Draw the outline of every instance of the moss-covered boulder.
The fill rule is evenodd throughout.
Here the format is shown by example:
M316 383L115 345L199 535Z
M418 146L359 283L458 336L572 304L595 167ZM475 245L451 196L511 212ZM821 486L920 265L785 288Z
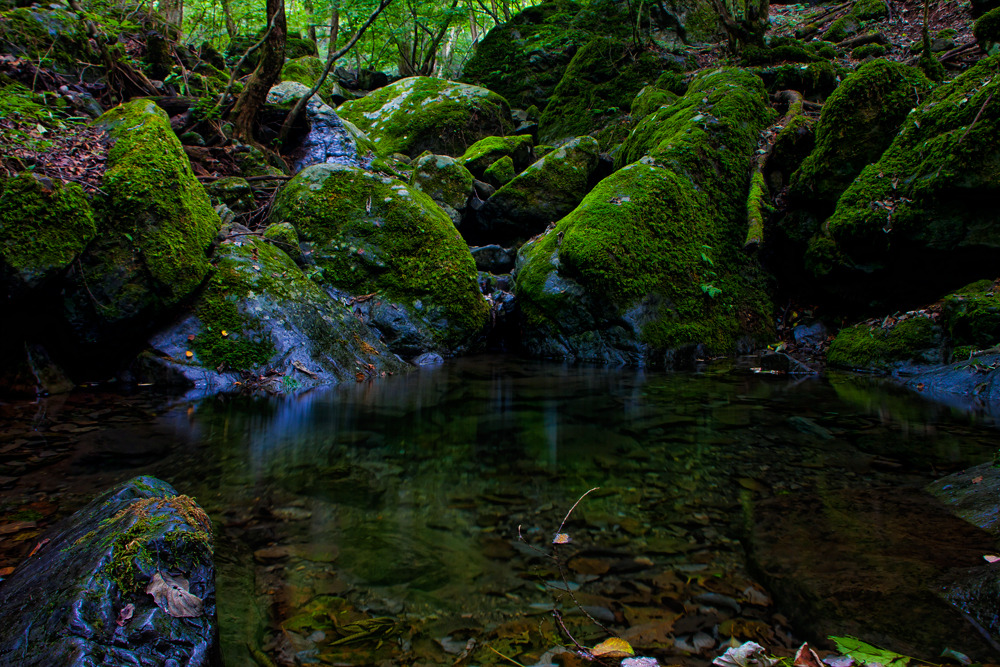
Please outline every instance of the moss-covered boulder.
M824 105L816 131L816 148L791 178L791 194L799 202L829 212L840 196L865 166L876 161L893 140L908 113L925 97L931 85L929 80L916 68L892 61L880 59L864 64L834 91Z
M96 233L95 220L88 200L79 185L52 180L25 173L8 179L0 179L0 285L9 296L26 293L60 276L79 255Z
M968 285L944 298L942 303L941 322L951 340L954 349L958 351L955 355L956 359L968 357L958 348L969 348L968 351L983 349L1000 345L1000 288L994 280L982 280Z
M299 58L287 60L282 69L281 78L282 82L297 82L312 88L321 76L325 66L325 61L313 55L308 55ZM332 103L332 95L337 84L337 78L331 73L325 80L323 85L318 92L321 98L328 104Z
M509 156L504 156L493 163L484 171L483 180L495 188L501 188L512 180L516 173L513 161Z
M502 157L509 156L512 160L515 171L520 172L533 161L533 152L532 137L528 135L515 135L502 137L487 137L478 141L467 149L457 160L475 176L481 178L488 167Z
M630 105L630 113L635 119L640 119L663 107L669 106L678 100L678 95L670 91L661 89L653 85L642 88L633 99Z
M256 377L265 376L264 370L272 370L263 388L274 393L347 381L377 377L402 370L404 366L378 339L377 335L356 318L347 304L332 298L296 266L283 247L294 239L294 230L278 230L273 224L263 240L249 235L231 236L219 246L213 259L217 269L187 315L154 336L150 342L156 357L142 361L140 372L163 376L163 370L169 370L199 391L230 390L248 370Z
M632 99L645 86L656 81L665 65L650 51L642 51L637 57L633 57L629 42L601 37L590 41L575 54L541 114L539 122L539 139L544 142L556 142L589 133L596 127L604 126L628 113Z
M598 141L592 137L587 136L576 138L537 161L502 187L485 202L475 219L463 224L462 231L467 240L475 244L494 243L509 244L515 241L522 241L538 233L573 210L583 199L589 189L591 177L598 166L599 154Z
M695 350L721 354L747 348L772 334L772 318L759 267L740 251L746 234L746 199L750 164L760 132L773 117L762 82L754 75L735 69L719 69L696 77L684 99L647 117L654 120L656 127L640 125L622 150L626 156L650 154L603 179L578 206L544 235L524 245L519 253L516 291L524 316L525 345L533 354L623 363L675 365Z
M37 547L0 586L0 662L28 667L80 664L163 664L207 665L218 648L211 520L192 498L177 493L170 485L152 477L138 477L111 489L39 537Z
M401 153L414 157L425 151L459 157L474 142L486 136L507 134L513 130L510 106L504 98L484 88L430 77L409 77L379 89L361 99L346 102L338 108L338 113L370 136L381 155Z
M989 55L993 56L1000 53L1000 7L987 12L983 15L975 22L973 31L977 42L983 50Z
M37 62L42 58L54 64L56 70L66 73L79 70L81 61L89 62L94 55L89 46L85 23L78 14L61 5L49 5L41 6L36 4L30 7L20 7L0 12L0 52L10 54Z
M943 356L941 328L928 316L920 314L898 319L886 318L886 320L863 323L841 330L834 339L827 353L827 361L831 366L845 369L878 372L887 372L909 363L940 363L945 360Z
M445 212L456 226L460 224L469 200L474 190L474 176L459 161L447 156L427 154L414 161L410 182L412 186L429 195Z
M392 178L337 165L315 165L300 172L280 193L271 214L272 222L288 221L295 225L307 255L316 265L315 279L326 287L358 295L374 295L361 301L371 323L384 334L387 344L399 354L412 356L426 351L456 352L467 348L487 323L489 309L477 286L475 266L468 248L450 220L428 195Z
M931 300L941 293L976 279L993 277L1000 254L1000 231L995 206L1000 180L1000 148L994 138L1000 130L1000 106L994 103L1000 92L1000 56L984 59L955 79L937 88L914 113L909 114L891 145L876 163L865 168L841 197L832 216L810 242L806 255L807 267L835 293L852 300L874 301L894 307Z
M250 183L241 177L225 177L208 183L205 187L213 205L224 204L235 213L243 214L248 213L256 207L256 203Z
M106 192L99 232L77 264L73 287L66 302L68 318L84 341L97 342L103 331L127 324L146 329L150 320L179 305L201 285L211 269L207 253L221 225L202 185L195 178L187 157L170 126L166 113L149 100L138 100L117 107L98 119L113 141L101 187Z

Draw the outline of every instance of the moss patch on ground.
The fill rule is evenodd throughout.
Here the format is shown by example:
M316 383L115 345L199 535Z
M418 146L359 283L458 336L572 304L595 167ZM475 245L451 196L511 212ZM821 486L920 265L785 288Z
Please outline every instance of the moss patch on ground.
M885 326L866 324L859 324L842 330L837 334L828 351L827 360L830 365L846 369L885 372L900 362L940 362L941 329L928 317L916 316Z

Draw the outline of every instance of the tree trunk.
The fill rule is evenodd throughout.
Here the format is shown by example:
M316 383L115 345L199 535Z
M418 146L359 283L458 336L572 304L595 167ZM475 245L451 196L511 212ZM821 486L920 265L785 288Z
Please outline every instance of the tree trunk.
M331 17L330 32L327 52L328 54L336 52L337 48L337 42L339 38L340 14L340 0L332 0L331 5Z
M266 8L271 30L264 44L260 62L237 101L233 111L234 134L238 139L248 142L255 142L254 135L258 114L270 89L278 79L284 64L287 26L286 24L284 0L266 0Z
M176 28L179 34L182 29L183 15L183 0L159 0L158 7L158 11L165 21Z
M237 27L232 17L231 7L230 4L231 0L220 0L220 2L224 17L227 34L231 41L235 39L238 35Z
M314 6L312 0L303 0L303 7L307 14L307 37L315 43L317 42L316 25L313 23L314 19Z

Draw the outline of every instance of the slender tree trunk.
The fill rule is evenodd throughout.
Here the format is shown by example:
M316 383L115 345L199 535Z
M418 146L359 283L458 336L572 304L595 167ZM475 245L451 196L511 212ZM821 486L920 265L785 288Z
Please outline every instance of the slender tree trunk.
M303 7L307 15L307 37L315 43L317 40L316 25L313 23L315 19L313 14L314 10L313 0L303 0Z
M220 4L223 12L227 35L232 42L238 35L238 30L234 20L233 19L230 4L232 0L220 0Z
M260 62L234 106L233 113L234 134L238 139L248 142L254 142L254 130L256 126L258 114L270 89L278 79L284 64L287 26L286 24L284 0L266 0L266 8L271 30L264 44Z
M176 28L179 35L182 29L183 17L183 0L159 0L157 7L158 11L165 21Z
M331 0L331 15L330 32L327 52L330 53L336 52L337 48L337 43L339 38L340 16L340 0Z

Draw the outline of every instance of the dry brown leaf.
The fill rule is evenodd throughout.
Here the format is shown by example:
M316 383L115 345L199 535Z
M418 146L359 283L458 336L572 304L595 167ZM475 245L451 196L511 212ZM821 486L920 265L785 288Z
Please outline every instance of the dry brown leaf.
M189 592L189 583L184 577L176 577L157 571L152 578L146 588L145 592L152 595L157 605L171 616L178 618L194 618L202 615L204 610L203 600Z
M817 654L809 647L808 643L803 643L799 648L794 659L794 667L824 667Z
M594 647L590 652L596 658L604 657L611 658L622 658L634 655L634 651L631 645L626 641L620 638L612 637Z

